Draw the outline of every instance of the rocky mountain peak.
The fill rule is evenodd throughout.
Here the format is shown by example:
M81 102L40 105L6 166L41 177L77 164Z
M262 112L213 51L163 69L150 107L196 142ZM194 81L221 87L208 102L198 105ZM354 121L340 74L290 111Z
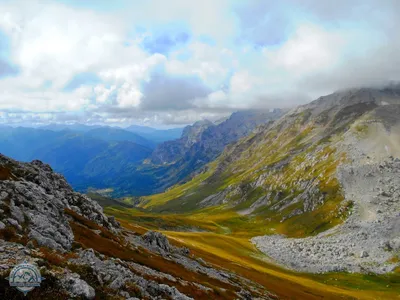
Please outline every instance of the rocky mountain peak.
M252 111L252 110L236 112L226 119L216 123L206 120L200 121L186 127L183 132L181 139L164 143L158 146L152 155L152 162L156 164L169 163L173 163L182 158L189 155L191 160L195 156L201 156L204 163L206 163L213 159L221 153L226 145L236 141L252 132L258 126L267 123L280 117L283 113L279 108L272 111ZM203 160L205 155L209 159ZM207 153L203 152L207 149Z
M186 141L185 142L185 147L189 147L195 143L200 139L201 139L201 134L208 128L212 126L216 126L211 121L207 120L196 121L193 125L190 125L184 128L182 135L182 140Z
M400 88L396 85L394 86L387 86L383 88L360 88L343 90L324 96L320 97L308 104L297 107L294 111L296 112L305 111L305 110L310 111L314 115L318 115L324 111L331 110L338 111L346 107L369 103L372 108L372 105L380 106L392 104L400 104Z
M37 160L27 163L20 163L0 154L0 227L4 228L8 225L12 226L20 237L32 243L36 243L40 246L44 246L62 251L67 251L71 249L73 238L72 230L69 224L69 215L65 212L75 213L89 220L116 233L118 225L114 220L104 215L101 206L87 197L73 191L62 175L53 172L50 166Z

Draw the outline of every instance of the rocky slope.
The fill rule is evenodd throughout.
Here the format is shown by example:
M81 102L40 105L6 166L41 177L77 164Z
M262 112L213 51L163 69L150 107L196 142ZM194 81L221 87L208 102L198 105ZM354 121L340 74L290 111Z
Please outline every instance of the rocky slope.
M151 156L151 161L156 164L166 164L173 163L180 159L189 160L193 157L201 157L205 160L201 163L204 164L216 158L223 150L225 146L240 139L248 135L258 126L269 122L276 119L282 115L282 110L276 109L271 112L263 112L247 111L234 113L227 119L216 124L206 120L197 122L191 126L185 128L180 139L173 141L166 142L158 146Z
M140 167L133 171L143 177L145 185L149 182L149 186L147 194L150 194L162 192L176 184L185 182L197 174L203 171L203 167L209 162L219 156L227 145L235 142L249 134L260 125L265 124L280 117L283 113L280 109L276 109L270 112L264 112L246 111L234 113L227 119L220 122L213 123L207 120L198 122L185 128L180 139L173 141L169 141L159 145L148 160ZM137 193L133 195L142 195L147 193ZM126 182L128 188L132 183ZM124 176L121 179L125 181Z
M264 231L271 235L252 239L254 243L275 262L300 271L322 272L344 270L382 273L389 272L400 265L398 244L399 231L398 159L400 155L400 90L396 85L382 89L356 89L335 93L321 98L311 103L294 109L272 124L266 124L249 136L228 147L218 159L210 164L205 172L188 183L161 195L142 199L140 206L153 211L178 211L185 212L210 207L218 207L224 210L232 210L252 220L263 221Z
M0 154L0 277L4 281L13 266L26 259L38 266L45 280L42 285L29 293L30 299L110 299L250 299L255 296L266 300L272 297L263 287L224 270L217 269L193 256L188 249L171 245L165 236L156 232L148 232L143 235L123 228L114 218L105 216L100 206L89 198L73 191L62 176L53 172L49 166L39 161L28 163L20 163ZM0 299L19 299L23 295L15 289L3 284L0 288Z
M285 238L281 236L267 236L253 238L253 242L264 252L276 261L295 270L314 272L341 271L387 273L392 271L399 266L400 248L400 119L400 104L392 105L386 104L375 109L358 120L353 125L353 130L348 130L336 144L339 151L346 153L348 160L337 168L336 176L343 190L344 200L351 204L350 214L343 224L332 228L315 236L302 239ZM279 252L275 249L286 249Z

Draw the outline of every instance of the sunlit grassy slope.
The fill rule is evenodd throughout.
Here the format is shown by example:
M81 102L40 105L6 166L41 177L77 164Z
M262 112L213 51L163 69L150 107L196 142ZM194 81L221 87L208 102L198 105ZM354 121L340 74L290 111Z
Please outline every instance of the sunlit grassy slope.
M170 238L172 242L178 245L184 245L190 248L192 253L204 259L214 265L232 271L264 286L270 291L285 299L400 299L399 293L400 287L400 273L384 276L380 276L342 273L334 273L323 275L314 275L291 272L275 265L252 245L248 239L252 236L262 234L266 227L261 220L250 220L234 212L221 209L210 209L191 214L156 214L130 209L111 207L106 207L106 213L114 215L126 227L139 233L143 233L148 230L155 230L159 229Z
M312 123L304 124L305 114L300 114L284 126L277 126L261 134L253 134L228 149L215 161L208 166L208 170L182 185L178 185L163 193L142 198L139 207L157 213L196 213L196 217L210 218L210 212L216 211L232 215L224 221L234 230L244 228L251 229L252 234L265 234L273 231L295 237L313 235L341 223L351 205L343 202L343 196L335 174L337 166L346 160L346 155L335 150L335 142L339 139L338 135L332 135L328 138L324 135L325 129ZM306 191L303 182L309 182L317 186L316 198L323 197L324 201L311 210L305 209L303 201L291 201ZM203 208L202 199L223 192L224 203L216 203L214 207ZM268 195L270 202L252 208L259 199ZM240 217L236 212L240 213L250 209L249 217Z
M142 198L138 209L107 207L106 213L114 215L128 228L141 232L151 229L163 231L172 241L189 247L195 254L216 265L233 271L261 284L284 299L400 299L400 272L384 276L338 273L319 275L302 274L289 271L277 266L255 248L249 241L251 237L269 234L284 234L290 237L303 237L317 234L343 222L352 206L351 201L345 202L336 174L337 167L346 161L346 154L338 150L337 144L341 139L344 131L349 130L358 133L363 129L352 124L360 111L374 108L355 106L330 115L322 113L312 120L307 110L291 115L260 132L252 135L227 148L217 160L208 165L208 170L182 185L176 186L163 193ZM305 209L304 200L294 201L296 197L308 191L303 182L315 186L314 193L306 198L314 197L324 201L316 201L311 209ZM203 205L202 200L222 192L222 200L210 205ZM268 200L254 207L265 195Z

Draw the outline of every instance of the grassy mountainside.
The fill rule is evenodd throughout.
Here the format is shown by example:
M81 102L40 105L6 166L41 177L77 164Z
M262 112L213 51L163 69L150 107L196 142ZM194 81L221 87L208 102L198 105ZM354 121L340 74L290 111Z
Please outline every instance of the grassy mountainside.
M230 117L221 122L215 123L206 120L197 122L191 126L187 126L184 130L180 139L163 143L157 146L150 158L148 164L143 165L143 173L149 174L153 173L156 178L158 183L152 193L163 191L171 186L175 184L182 183L194 176L208 163L220 155L228 144L233 143L252 132L258 126L266 123L277 118L282 115L282 111L278 109L270 112L260 111L245 111L233 113Z
M190 247L191 252L213 265L232 271L261 285L282 299L397 299L397 291L400 287L400 273L381 276L361 274L339 273L320 274L316 275L293 272L281 268L275 265L270 261L250 243L249 237L256 235L264 234L267 224L264 220L256 219L251 220L232 211L227 211L220 208L208 208L195 213L169 214L158 214L140 210L109 206L105 210L106 214L115 215L123 227L142 233L148 230L159 230L168 236L175 245Z
M346 152L339 149L342 136L349 130L358 130L351 127L357 119L370 115L383 103L400 103L400 95L397 91L360 89L327 96L292 111L273 124L266 125L257 132L226 148L223 154L215 161L208 165L208 170L184 185L178 186L162 194L142 198L140 207L156 212L188 212L207 207L218 206L245 216L267 219L270 228L290 236L305 236L323 231L344 221L352 203L344 201L343 193L336 177L337 166L346 162Z
M284 299L310 299L314 298L335 299L397 299L400 286L399 268L384 275L377 275L367 272L355 274L337 271L324 274L307 274L287 270L277 266L272 258L264 255L250 242L250 238L265 235L283 234L287 237L298 238L313 237L339 227L354 213L355 205L351 195L347 195L337 171L344 166L358 164L353 158L364 157L362 163L388 156L386 149L393 155L399 156L400 144L396 141L400 131L396 129L399 123L400 93L396 90L359 89L338 93L324 97L290 112L276 122L265 125L253 134L226 148L220 157L207 165L203 172L184 184L175 186L164 193L134 200L139 205L135 209L112 205L106 208L106 213L116 216L123 226L141 231L158 228L177 243L188 247L207 260L253 279ZM351 153L349 145L356 146L357 154ZM399 258L394 254L391 262Z

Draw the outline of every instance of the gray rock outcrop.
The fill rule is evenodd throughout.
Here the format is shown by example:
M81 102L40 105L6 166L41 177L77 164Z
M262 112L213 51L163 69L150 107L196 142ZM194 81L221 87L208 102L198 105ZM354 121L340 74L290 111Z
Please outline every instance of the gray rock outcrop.
M79 278L79 275L75 273L71 273L64 277L61 281L62 286L67 290L72 297L80 297L84 299L94 299L95 297L95 290L90 286L83 280Z
M113 219L109 220L103 213L101 206L87 197L73 191L62 176L53 172L50 166L38 161L30 163L19 163L0 154L0 170L9 175L0 180L0 205L1 209L0 220L3 224L9 224L17 229L19 233L27 235L29 239L36 241L39 245L62 251L67 251L71 248L74 236L69 225L69 217L65 210L69 210L113 231L117 231L118 225Z

